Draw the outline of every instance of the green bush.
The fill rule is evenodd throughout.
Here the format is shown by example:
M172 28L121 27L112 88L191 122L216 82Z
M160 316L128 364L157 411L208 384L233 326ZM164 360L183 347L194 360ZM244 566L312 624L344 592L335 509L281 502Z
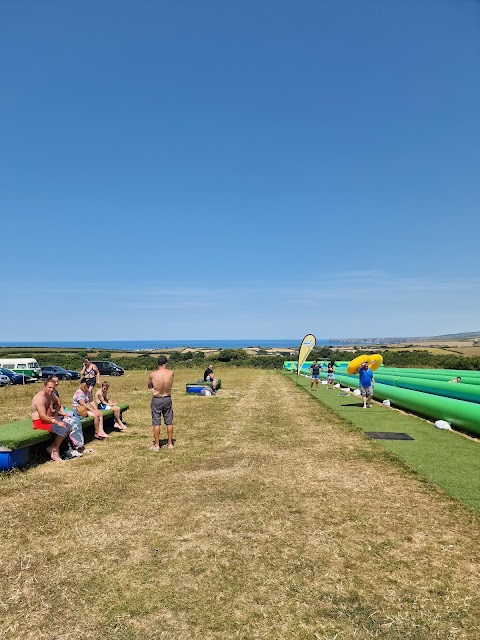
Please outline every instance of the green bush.
M417 367L474 370L480 370L480 356L471 357L453 354L437 355L424 350L417 349L412 351L403 350L397 351L384 350L380 351L384 359L385 366L398 367ZM208 360L214 363L218 362L219 366L250 367L269 369L282 369L284 360L295 360L290 352L277 356L260 355L250 356L244 349L223 349L216 356L208 355ZM30 353L38 362L40 366L55 365L74 370L81 371L85 355L84 351L65 353L53 351L47 352ZM184 352L175 351L165 354L173 366L180 366L193 369L197 368L203 370L206 358L204 353L188 351ZM143 353L135 357L124 356L115 358L115 363L126 370L139 369L154 370L157 366L158 353L153 356L148 353ZM335 361L344 360L350 360L366 351L345 351L324 347L313 349L308 359L331 360Z

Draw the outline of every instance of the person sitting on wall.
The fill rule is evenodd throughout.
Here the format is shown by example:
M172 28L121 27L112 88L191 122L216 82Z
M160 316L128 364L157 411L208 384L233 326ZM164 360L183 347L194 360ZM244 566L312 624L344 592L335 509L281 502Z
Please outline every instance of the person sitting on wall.
M212 384L212 388L215 392L218 383L216 378L215 377L212 364L209 364L207 368L204 373L204 381L211 382Z
M62 461L60 454L60 446L63 441L70 433L70 428L65 422L53 416L49 415L49 409L55 401L55 397L53 394L55 387L55 381L47 379L44 384L44 388L33 397L31 407L31 413L33 429L38 430L45 430L50 432L55 436L52 444L46 448L51 459L55 462Z
M73 458L80 457L85 450L82 424L80 418L74 416L73 411L69 412L65 409L62 402L58 391L59 379L57 375L51 375L47 377L49 381L53 381L55 385L52 396L53 401L48 410L48 415L64 422L69 426L71 430L68 436L68 441L69 447L66 453L66 458Z
M88 416L94 417L94 428L95 432L94 439L103 440L110 437L104 431L102 410L100 410L93 404L91 392L91 388L88 384L86 378L82 378L79 387L73 396L72 405L74 417L82 418Z
M119 406L115 404L108 398L109 382L105 381L101 384L101 388L96 391L95 396L96 405L99 410L104 410L109 409L113 410L114 418L115 422L115 426L118 430L123 431L128 427L124 424L121 419L121 411Z

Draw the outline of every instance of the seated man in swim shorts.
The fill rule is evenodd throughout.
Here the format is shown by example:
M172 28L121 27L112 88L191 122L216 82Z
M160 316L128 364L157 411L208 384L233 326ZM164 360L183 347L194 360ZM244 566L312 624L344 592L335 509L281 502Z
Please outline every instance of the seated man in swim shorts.
M70 433L70 429L65 422L54 417L48 415L50 406L55 402L55 397L53 393L55 386L55 382L51 380L47 380L44 384L44 388L35 395L32 400L31 410L32 422L33 428L37 430L45 430L50 432L55 436L52 444L47 447L47 451L53 461L57 462L62 460L60 456L60 446L63 441Z
M152 390L151 410L154 441L150 450L159 452L160 448L159 437L160 432L161 418L163 416L167 432L167 448L173 449L173 409L172 405L171 392L173 384L174 375L173 371L167 370L168 362L166 357L162 355L158 359L158 369L150 374L148 382L148 388Z
M95 396L96 403L99 410L112 409L114 414L115 426L118 430L123 431L128 427L124 424L121 419L121 414L119 406L112 403L108 398L109 382L106 381L102 383L101 388L96 391Z

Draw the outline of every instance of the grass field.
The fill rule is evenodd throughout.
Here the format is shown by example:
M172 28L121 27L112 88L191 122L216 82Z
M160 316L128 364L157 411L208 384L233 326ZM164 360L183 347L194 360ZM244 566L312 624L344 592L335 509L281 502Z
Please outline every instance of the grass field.
M317 399L332 409L350 423L363 431L397 432L406 433L412 437L412 441L392 440L378 440L378 445L386 448L424 477L436 483L451 495L461 500L480 516L480 439L463 435L455 431L445 431L435 428L432 422L401 410L386 407L380 402L373 402L374 411L363 411L363 400L353 395L339 395L339 389L326 391L324 385L320 385L319 390L309 391L310 379L300 375L298 383ZM296 377L288 372L283 374L294 384Z
M121 379L112 379L112 396L130 404L128 432L94 444L95 451L81 459L60 464L46 463L0 476L0 605L0 638L75 640L79 639L160 640L288 638L318 640L383 638L391 640L472 639L478 638L480 521L462 504L392 459L392 455L278 372L229 368L219 372L224 388L214 399L186 396L183 390L192 373L178 370L174 392L176 449L150 453L149 399L145 372L129 372ZM0 389L0 423L27 417L31 388ZM62 382L60 391L68 400L76 385Z

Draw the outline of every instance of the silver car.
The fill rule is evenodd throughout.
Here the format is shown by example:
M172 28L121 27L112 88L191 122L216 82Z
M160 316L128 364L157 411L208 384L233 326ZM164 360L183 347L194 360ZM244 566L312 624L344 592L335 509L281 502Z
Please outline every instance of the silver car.
M0 386L4 386L12 384L11 383L11 381L9 377L5 375L1 374L0 375Z

